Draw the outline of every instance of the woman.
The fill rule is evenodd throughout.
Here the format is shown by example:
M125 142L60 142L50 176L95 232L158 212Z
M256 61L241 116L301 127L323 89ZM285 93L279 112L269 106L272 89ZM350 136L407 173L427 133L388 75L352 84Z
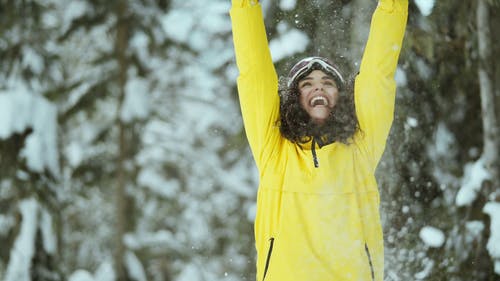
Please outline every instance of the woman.
M261 9L258 1L244 0L233 0L231 12L236 59L239 70L238 89L243 119L248 140L259 171L260 180L257 199L257 213L255 223L255 234L257 253L257 280L272 281L310 280L314 281L383 280L383 240L379 212L379 195L374 173L384 149L393 118L395 95L394 75L406 24L408 0L380 0L373 16L369 36L358 75L354 85L354 107L350 101L348 86L338 68L325 58L313 57L301 60L291 69L286 82L279 83L270 55Z

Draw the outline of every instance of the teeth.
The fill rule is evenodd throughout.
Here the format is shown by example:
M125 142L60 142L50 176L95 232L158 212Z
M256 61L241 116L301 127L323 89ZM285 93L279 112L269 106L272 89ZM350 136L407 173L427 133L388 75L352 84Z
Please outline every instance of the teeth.
M322 96L317 96L313 98L312 98L310 102L310 105L314 107L315 106L321 105L326 106L328 105L328 102L326 98Z

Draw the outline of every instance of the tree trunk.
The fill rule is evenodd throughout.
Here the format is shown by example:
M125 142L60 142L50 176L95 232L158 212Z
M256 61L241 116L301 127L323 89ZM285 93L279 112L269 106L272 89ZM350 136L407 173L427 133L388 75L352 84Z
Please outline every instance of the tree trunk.
M478 0L477 13L478 48L479 58L479 64L478 71L480 91L483 131L483 143L484 147L482 156L486 167L492 175L491 182L498 183L498 155L499 135L495 111L495 106L494 87L492 79L493 75L493 71L492 62L493 62L491 44L489 23L490 21L488 3L484 0Z
M127 11L126 1L122 0L117 5L117 22L116 49L119 68L119 76L118 80L119 92L119 98L117 114L117 120L119 139L119 152L116 168L116 180L115 201L116 231L115 236L114 263L116 276L116 280L127 280L127 276L123 261L125 253L125 246L123 242L123 238L126 231L126 196L125 191L126 179L125 162L127 157L126 152L126 144L125 125L121 119L120 114L125 96L125 86L127 79L127 62L126 53L128 37L128 25L126 19L126 9Z
M499 138L499 134L495 111L495 95L493 78L494 76L494 60L492 55L492 51L490 29L490 12L489 5L486 0L478 0L476 14L478 38L478 52L479 58L478 69L478 73L481 103L481 112L483 131L483 151L481 156L488 171L491 177L487 183L485 192L486 196L496 189L499 181L499 174L498 170L499 166L498 147L500 143ZM491 234L491 230L483 232L483 252L486 248L487 238ZM483 206L479 212L483 213ZM485 221L485 225L489 224ZM491 274L494 275L493 271ZM486 199L491 200L491 198Z

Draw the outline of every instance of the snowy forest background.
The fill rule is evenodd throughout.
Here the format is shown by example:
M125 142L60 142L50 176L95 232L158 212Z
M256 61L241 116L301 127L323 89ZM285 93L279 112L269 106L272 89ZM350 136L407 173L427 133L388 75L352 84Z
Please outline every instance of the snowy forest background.
M199 1L195 0L0 0L0 281L51 280L91 281L134 280L174 281L255 280L253 229L257 175L243 131L235 83L237 75L232 44L228 0ZM381 195L386 251L386 280L500 280L500 166L499 162L500 56L500 4L498 0L451 1L410 0L409 21L396 77L398 89L395 121L384 157L377 172ZM374 0L262 1L273 58L281 76L299 57L320 55L333 58L346 73L356 73L367 36Z

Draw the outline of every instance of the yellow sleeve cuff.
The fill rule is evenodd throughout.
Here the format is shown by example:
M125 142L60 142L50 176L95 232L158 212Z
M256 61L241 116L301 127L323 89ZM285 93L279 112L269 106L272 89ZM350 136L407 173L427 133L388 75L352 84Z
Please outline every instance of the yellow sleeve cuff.
M378 4L378 8L379 8L387 12L407 12L408 8L408 0L379 0Z
M258 0L232 0L232 7L239 8L247 7L250 6L254 6L260 3L259 2Z

